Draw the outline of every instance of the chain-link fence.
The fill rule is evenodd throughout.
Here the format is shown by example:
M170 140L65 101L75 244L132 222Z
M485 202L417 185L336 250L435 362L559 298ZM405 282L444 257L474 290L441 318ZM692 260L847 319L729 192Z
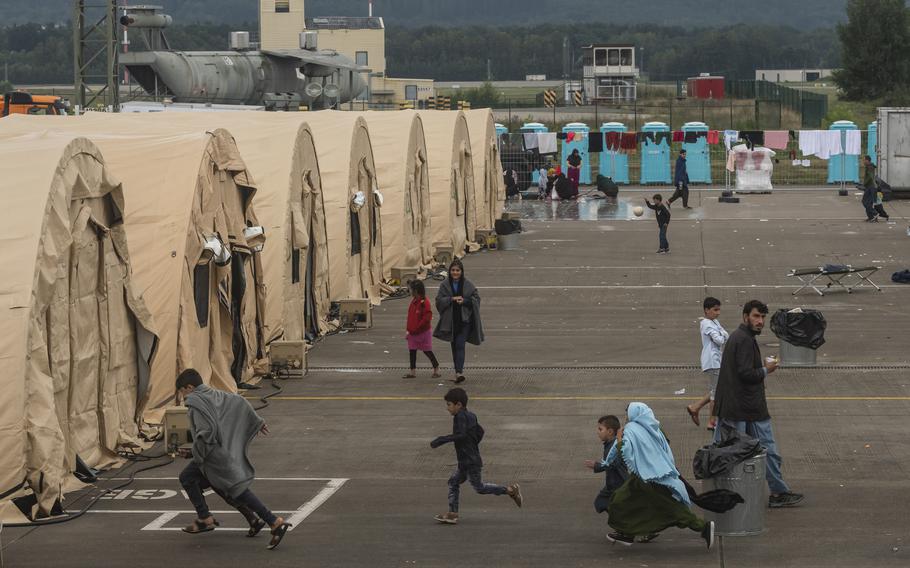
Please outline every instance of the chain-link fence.
M846 179L849 186L854 180L862 180L862 156L833 156L834 160L825 160L812 156L802 156L797 138L791 137L786 149L774 151L772 181L773 186L792 187L823 187L831 183L839 185L841 179ZM555 154L541 155L535 150L525 150L523 135L519 132L500 135L500 153L504 169L513 169L518 177L520 187L524 190L536 184L535 171L564 164L563 141L558 144L559 151ZM641 185L642 173L642 145L633 150L616 155L624 158L610 161L610 153L592 153L587 156L591 169L592 183L601 171L601 156L604 155L605 175L609 175L616 163L628 162L628 179L630 185ZM721 143L707 146L711 184L692 182L690 186L725 187L728 178L726 170L727 152L721 136ZM670 146L669 158L666 164L668 179L672 179L674 162L683 143L666 141ZM862 154L867 153L869 131L862 131ZM731 173L729 178L731 186L735 184L735 174ZM690 172L695 157L689 155ZM626 176L619 175L618 180Z

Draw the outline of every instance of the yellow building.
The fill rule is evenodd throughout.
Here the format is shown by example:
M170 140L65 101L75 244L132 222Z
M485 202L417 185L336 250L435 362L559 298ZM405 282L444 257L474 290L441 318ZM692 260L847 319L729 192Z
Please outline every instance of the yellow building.
M304 0L260 0L260 45L262 50L289 50L300 49L300 33L304 31L315 31L318 35L317 44L319 50L333 50L348 57L363 69L364 78L369 86L369 90L362 99L381 104L396 104L406 101L420 101L435 96L434 81L427 79L408 79L390 78L386 76L385 27L382 17L320 17L306 19L304 13Z
M306 29L304 10L304 0L260 0L260 44L262 50L300 49L300 33Z

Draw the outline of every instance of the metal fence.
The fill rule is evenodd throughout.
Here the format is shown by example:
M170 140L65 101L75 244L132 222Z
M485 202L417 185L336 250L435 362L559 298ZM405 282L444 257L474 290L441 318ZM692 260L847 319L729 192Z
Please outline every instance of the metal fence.
M862 179L862 156L847 156L847 160L835 161L834 184L829 184L829 161L814 157L803 157L799 150L798 140L791 139L786 150L777 150L773 162L772 184L777 187L818 187L839 185L842 175L839 164L855 162L859 167L845 169L846 178ZM563 142L559 143L559 153L542 157L535 151L524 151L523 135L519 133L510 133L500 136L500 151L503 169L512 168L518 176L520 188L525 189L534 184L534 172L542 167L550 168L563 163ZM708 146L710 164L711 184L691 183L690 187L705 187L722 188L726 186L727 175L726 170L727 152L723 143ZM630 185L640 186L642 154L640 149L627 153ZM592 182L600 172L600 153L589 154ZM671 143L671 159L668 166L671 177L675 158L682 147L682 143ZM862 131L862 149L865 154L867 147L868 131ZM735 186L735 174L730 174L730 184ZM647 184L659 188L661 184ZM798 160L800 165L794 165L794 160ZM801 165L808 159L808 166ZM853 181L848 181L846 185L851 186Z

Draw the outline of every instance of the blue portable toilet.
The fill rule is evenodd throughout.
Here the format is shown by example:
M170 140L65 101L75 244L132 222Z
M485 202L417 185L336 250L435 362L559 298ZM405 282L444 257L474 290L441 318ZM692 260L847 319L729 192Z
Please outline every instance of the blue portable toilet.
M868 125L867 146L867 154L871 157L873 164L878 165L877 146L877 134L878 126L877 122L873 122Z
M586 125L582 123L570 123L563 127L562 132L567 134L574 133L575 135L571 142L567 139L563 141L562 150L562 165L564 173L568 171L568 157L574 150L578 150L582 160L579 183L582 184L591 184L591 165L588 153L588 149L590 128Z
M500 123L495 123L494 125L496 136L499 137L503 135L508 133L508 129L507 127Z
M520 133L524 134L527 133L544 133L549 131L544 124L535 122L530 123L525 123L520 129ZM532 184L538 184L540 175L538 170L536 167L531 173L531 178Z
M651 142L647 139L643 141L640 149L641 153L641 161L640 184L672 184L670 160L670 129L667 124L660 122L648 122L642 128L643 133L663 134L660 144Z
M710 153L706 136L697 138L696 142L692 143L683 143L682 148L686 150L687 154L687 159L686 163L688 176L691 183L705 183L710 184L712 180L711 176ZM702 132L707 133L708 127L704 122L690 122L683 125L682 130L684 134L690 132Z
M837 154L830 156L828 167L828 183L831 184L846 182L859 183L859 155ZM846 131L857 130L856 124L850 121L843 120L832 123L828 130L835 130L841 132L841 142L842 150L846 151Z
M606 134L610 132L623 133L627 132L627 128L624 124L617 122L610 122L601 124L600 131L605 135L604 150L600 155L599 170L600 175L612 178L613 181L618 184L630 184L629 176L628 156L618 150L609 150L606 145Z

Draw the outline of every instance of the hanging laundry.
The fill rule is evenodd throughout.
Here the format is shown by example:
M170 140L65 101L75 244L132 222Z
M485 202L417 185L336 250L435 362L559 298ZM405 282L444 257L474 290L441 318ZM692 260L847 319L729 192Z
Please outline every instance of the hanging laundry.
M741 171L745 169L745 165L748 158L749 154L748 152L735 152L736 169Z
M827 160L833 155L837 155L842 153L841 139L841 132L829 130L825 131L814 130L812 131L799 131L799 144L801 153L805 156L809 156L814 155L822 159Z
M789 135L787 131L781 131L766 131L764 134L764 146L765 146L771 149L780 150L786 149L789 143Z
M707 140L708 144L715 145L719 144L720 131L713 130L708 132L707 136Z
M622 133L618 132L609 132L605 134L605 146L608 150L612 151L616 151L620 149L621 145Z
M599 132L591 133L588 139L588 153L599 153L604 151L604 133ZM607 135L612 134L616 134L614 133L607 133Z
M566 140L567 138L567 133L563 132L559 132L558 134L557 132L557 139L560 140Z
M668 146L671 141L671 133L668 131L664 131L660 132L656 132L654 136L654 140L656 144L660 144L662 141L667 141Z
M706 137L707 135L707 131L689 131L685 133L684 142L688 144L692 144L697 142L699 138Z
M724 130L724 143L727 150L730 151L732 146L739 138L739 132L736 130Z
M674 131L672 134L672 142L675 142L680 143L684 141L685 133L681 131Z
M553 154L558 151L557 138L556 133L550 132L545 132L541 133L537 133L538 143L538 150L540 154Z
M524 146L525 150L533 150L539 148L538 137L538 133L524 133L523 136Z
M765 144L764 131L740 131L740 138L745 141L750 150L753 150L755 146L764 146Z
M623 150L636 150L639 142L638 137L635 133L624 133L621 135L620 148Z
M727 153L726 170L730 172L735 172L735 155L736 153L732 151L728 151Z
M848 155L859 155L862 153L861 146L861 132L858 130L848 130L846 133L846 146L843 152Z

